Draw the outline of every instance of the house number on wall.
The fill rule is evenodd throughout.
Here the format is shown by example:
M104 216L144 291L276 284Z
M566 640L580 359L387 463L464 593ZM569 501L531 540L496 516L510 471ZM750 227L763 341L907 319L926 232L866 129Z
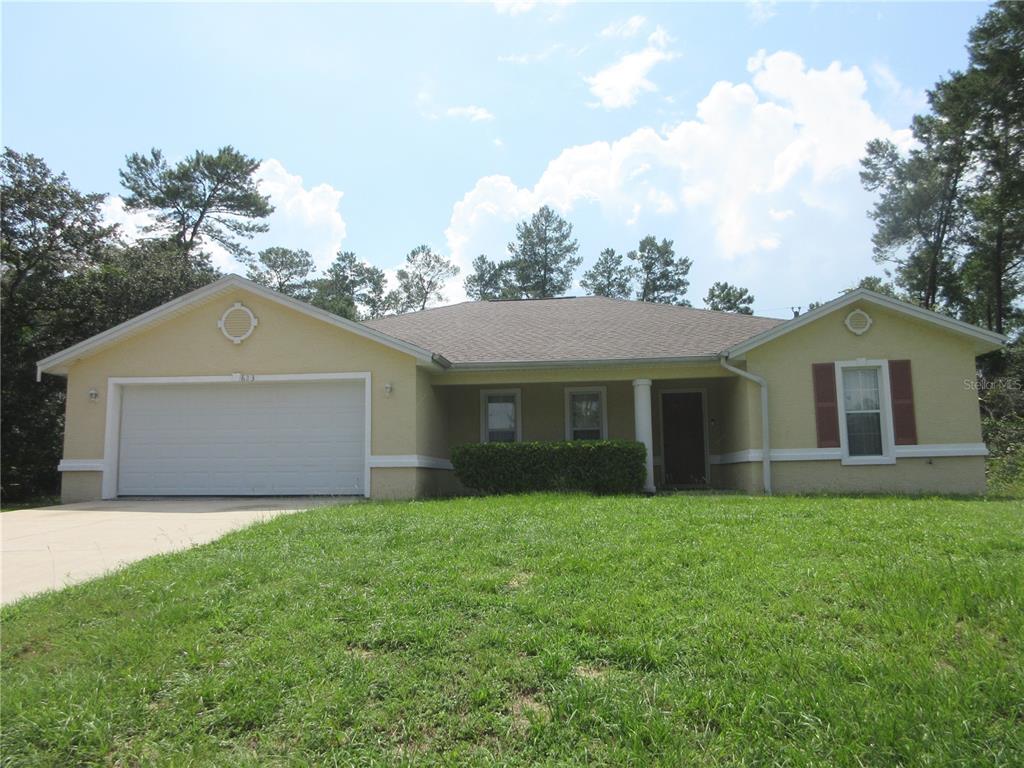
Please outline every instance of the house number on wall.
M248 374L234 373L233 376L234 380L243 383L252 383L256 381L256 374Z

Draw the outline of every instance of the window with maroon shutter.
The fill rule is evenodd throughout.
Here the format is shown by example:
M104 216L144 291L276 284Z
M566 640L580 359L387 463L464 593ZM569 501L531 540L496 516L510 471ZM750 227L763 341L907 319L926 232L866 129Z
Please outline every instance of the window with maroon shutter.
M833 448L840 447L840 437L838 415L838 406L834 363L812 364L812 371L817 442L818 448Z
M915 418L911 366L910 360L889 360L889 370L893 426L894 432L894 440L896 445L912 445L917 444L916 422Z

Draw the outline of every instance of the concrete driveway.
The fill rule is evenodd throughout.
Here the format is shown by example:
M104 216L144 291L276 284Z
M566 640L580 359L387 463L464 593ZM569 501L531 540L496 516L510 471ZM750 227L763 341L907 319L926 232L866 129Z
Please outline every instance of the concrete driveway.
M282 514L308 509L316 506L356 500L321 497L293 498L279 497L259 498L237 498L118 499L113 501L89 502L0 513L0 543L2 547L0 566L0 598L5 604L24 596L86 580L133 561L211 541L232 530Z

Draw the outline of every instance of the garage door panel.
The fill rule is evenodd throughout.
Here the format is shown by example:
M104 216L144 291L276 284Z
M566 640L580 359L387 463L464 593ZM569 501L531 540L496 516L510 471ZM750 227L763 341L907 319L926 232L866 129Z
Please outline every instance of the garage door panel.
M361 494L364 489L365 434L364 385L360 379L345 381L201 384L125 386L122 397L118 492L123 495L193 495Z

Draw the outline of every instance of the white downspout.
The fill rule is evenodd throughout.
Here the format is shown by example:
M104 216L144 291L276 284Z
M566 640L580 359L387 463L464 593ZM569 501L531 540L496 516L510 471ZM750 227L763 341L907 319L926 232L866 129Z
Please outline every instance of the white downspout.
M762 377L731 365L727 362L724 355L719 360L720 365L726 370L755 383L760 387L762 427L762 461L764 494L772 495L772 479L771 472L769 420L768 407L768 390L766 380Z

